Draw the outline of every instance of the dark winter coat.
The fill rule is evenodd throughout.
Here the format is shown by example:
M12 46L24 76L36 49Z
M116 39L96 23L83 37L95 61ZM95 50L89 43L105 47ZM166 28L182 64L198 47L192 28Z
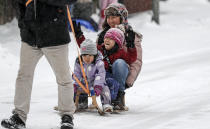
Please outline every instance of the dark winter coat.
M18 23L20 30L21 40L29 44L29 45L41 48L44 47L61 45L66 44L70 42L70 38L68 30L66 5L70 4L77 0L37 0L37 3L35 7L33 1L26 6L26 4L27 0L15 0L15 4L14 5L17 11L17 15Z

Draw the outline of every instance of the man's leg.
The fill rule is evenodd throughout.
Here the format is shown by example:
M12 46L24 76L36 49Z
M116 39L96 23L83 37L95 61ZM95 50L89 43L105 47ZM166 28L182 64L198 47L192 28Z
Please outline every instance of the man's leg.
M58 85L58 109L60 112L61 116L66 115L68 115L72 117L73 119L73 114L75 111L75 105L73 100L74 92L72 81L72 78L70 72L69 66L68 51L68 44L64 45L50 47L42 48L42 50L47 59L51 66L55 74Z
M37 64L37 63L42 56L43 54L40 49L32 47L27 44L23 42L21 45L20 62L20 64L18 74L16 81L15 95L14 102L15 108L13 112L19 115L20 118L25 122L26 122L28 112L29 112L31 96L32 85L33 83L34 71Z

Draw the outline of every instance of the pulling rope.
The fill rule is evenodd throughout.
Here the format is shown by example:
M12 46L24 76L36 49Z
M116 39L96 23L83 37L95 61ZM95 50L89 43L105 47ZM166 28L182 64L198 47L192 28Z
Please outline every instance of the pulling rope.
M84 80L85 80L86 87L83 85L75 75L72 71L72 73L74 78L81 88L89 95L90 95L89 86L88 88L88 83L85 73L84 69L80 55L78 48L77 46L78 55L80 64L80 65ZM68 19L73 33L75 41L77 42L75 34L75 32L72 21L71 16L68 5L67 4L67 9Z
M32 2L34 0L29 0L26 2L26 6L27 8L28 4Z

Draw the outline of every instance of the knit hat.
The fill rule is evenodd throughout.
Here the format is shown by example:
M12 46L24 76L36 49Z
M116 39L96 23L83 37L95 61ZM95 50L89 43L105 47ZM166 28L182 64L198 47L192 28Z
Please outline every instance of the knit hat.
M81 55L86 54L93 55L97 55L97 50L96 43L89 39L85 39L82 43L80 47Z
M104 11L105 16L120 16L122 19L124 24L128 24L127 17L128 19L128 12L125 6L126 5L124 5L120 3L112 3L114 4L110 4L105 10L105 13Z
M124 37L125 39L124 34L120 29L116 28L110 28L106 33L104 37L105 38L109 38L113 40L118 44L119 48L122 48L122 46L124 42Z

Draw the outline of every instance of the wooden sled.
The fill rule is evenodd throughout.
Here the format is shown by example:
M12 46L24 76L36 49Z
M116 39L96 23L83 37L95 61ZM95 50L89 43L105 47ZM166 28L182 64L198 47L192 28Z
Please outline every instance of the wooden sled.
M87 96L92 98L92 106L87 108L92 109L97 109L98 113L102 116L106 113L98 106L98 104L96 100L96 96L94 95L92 96ZM75 100L76 112L81 110L78 109L79 100L79 97L82 92L78 90L76 96Z
M78 108L79 102L79 97L81 93L85 93L83 92L79 90L78 89L76 96L75 101L76 111L74 112L84 112L89 110L93 111L91 110L96 109L98 111L99 115L103 116L104 115L106 114L98 105L95 94L94 96L87 96L92 98L92 104L93 105L89 106L87 110L85 109L80 109ZM110 114L119 114L120 112L124 112L129 110L130 109L126 106L125 105L125 96L123 99L123 106L121 107L118 108L120 109L113 109L113 112L110 112ZM58 107L56 106L55 105L54 110L58 111Z

